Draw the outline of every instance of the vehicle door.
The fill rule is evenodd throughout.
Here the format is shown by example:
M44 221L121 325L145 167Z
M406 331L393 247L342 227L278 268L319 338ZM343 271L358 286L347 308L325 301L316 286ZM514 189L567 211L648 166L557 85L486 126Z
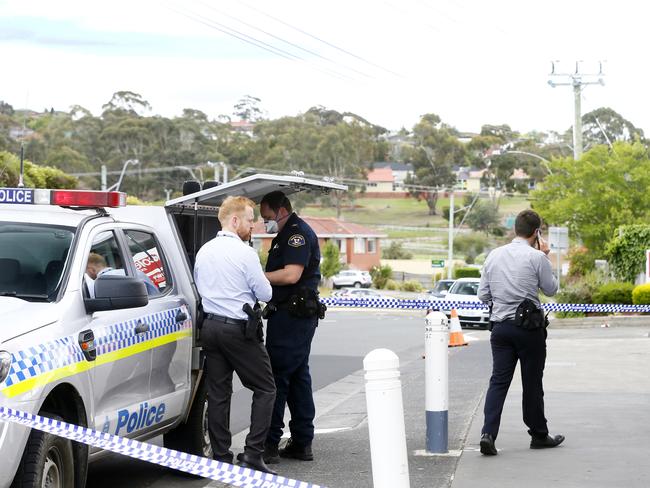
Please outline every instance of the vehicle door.
M94 424L97 429L122 436L135 436L142 428L145 407L149 410L147 402L150 397L149 380L151 369L151 349L146 345L145 338L151 322L144 307L93 312L89 315L88 328L94 334L96 357L91 374L94 387ZM106 274L134 276L134 269L127 259L120 230L114 226L102 225L93 231L90 237L90 248L86 250L87 256L86 272L83 278L84 286L82 292L86 297L94 297L94 282Z
M148 291L149 299L147 314L151 317L149 335L151 343L151 352L152 368L149 382L150 404L157 405L158 416L165 421L172 420L181 414L190 394L191 381L192 324L188 304L174 283L174 278L163 248L152 231L145 227L132 226L123 229L129 259L136 269L136 275L144 281Z

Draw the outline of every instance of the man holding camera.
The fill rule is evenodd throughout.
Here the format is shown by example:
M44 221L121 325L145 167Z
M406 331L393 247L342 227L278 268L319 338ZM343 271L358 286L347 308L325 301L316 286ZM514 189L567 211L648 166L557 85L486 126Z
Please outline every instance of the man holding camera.
M491 305L490 325L492 330L490 340L493 359L493 368L484 408L485 419L480 442L480 452L485 455L497 455L496 443L504 402L518 361L520 361L523 390L523 418L531 438L530 449L554 448L565 440L563 435L549 436L546 419L544 415L543 386L542 380L546 354L547 319L543 314L538 297L539 289L547 296L552 296L558 291L558 282L553 273L548 255L551 249L541 236L541 219L537 213L531 210L524 210L517 215L515 222L515 238L511 243L493 250L488 256L483 267L478 294L480 300Z
M294 213L289 199L279 190L264 196L260 204L260 213L264 220L267 234L278 234L272 241L266 268L266 275L273 288L273 296L265 311L268 318L266 347L270 357L277 390L271 425L266 441L264 458L267 463L278 463L281 456L306 461L313 460L312 446L315 413L309 364L311 344L319 319L324 313L323 306L318 299L318 286L320 279L320 251L317 237L312 228ZM278 450L284 426L283 419L286 404L291 412L290 430L292 435L285 448Z

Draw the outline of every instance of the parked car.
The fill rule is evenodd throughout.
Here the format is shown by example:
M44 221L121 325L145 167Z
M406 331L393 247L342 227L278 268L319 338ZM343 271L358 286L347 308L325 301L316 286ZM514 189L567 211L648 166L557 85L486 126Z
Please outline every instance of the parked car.
M436 298L443 298L448 292L449 288L453 285L456 280L452 279L443 279L438 281L432 289L428 291L428 296Z
M332 277L333 282L333 286L336 290L342 287L369 288L372 283L372 279L369 272L358 270L344 270Z
M359 289L347 288L340 291L334 292L331 296L338 298L362 298L366 299L370 298L381 299L391 299L394 297L384 295L373 289Z
M450 288L444 298L445 301L476 302L481 302L478 298L478 291L480 280L479 278L459 278ZM489 311L486 309L457 309L458 316L462 327L475 328L488 328L489 322ZM449 317L451 313L450 309L446 309L442 311Z

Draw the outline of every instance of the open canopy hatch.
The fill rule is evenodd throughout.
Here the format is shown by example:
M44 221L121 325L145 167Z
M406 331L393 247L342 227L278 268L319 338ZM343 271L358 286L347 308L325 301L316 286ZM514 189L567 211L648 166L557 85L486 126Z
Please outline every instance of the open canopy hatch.
M330 182L315 180L297 176L284 176L261 174L256 174L224 184L206 189L171 200L166 203L166 207L175 206L183 206L196 203L200 205L218 207L227 196L245 196L258 203L266 193L279 190L288 195L302 191L317 191L326 193L332 190L348 190L347 186Z

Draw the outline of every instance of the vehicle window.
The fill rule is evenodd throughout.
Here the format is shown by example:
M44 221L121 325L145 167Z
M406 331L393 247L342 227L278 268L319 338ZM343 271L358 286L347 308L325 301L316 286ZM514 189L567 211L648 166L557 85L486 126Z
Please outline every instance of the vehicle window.
M463 283L458 283L456 287L451 291L455 294L464 295L477 295L478 291L479 283L477 282L461 282Z
M89 297L94 298L94 287L95 281L105 275L119 275L126 276L126 272L123 258L118 245L116 237L113 231L106 231L100 233L93 239L90 252L87 259L85 275L84 280L86 288L85 292Z
M170 284L168 281L168 274L165 269L164 258L153 234L145 232L133 230L125 230L125 233L131 257L136 267L138 276L142 279L146 286L149 296L153 296L158 295L164 292Z
M59 288L65 263L75 231L74 228L24 223L0 222L0 295L13 296L27 300L53 300Z

